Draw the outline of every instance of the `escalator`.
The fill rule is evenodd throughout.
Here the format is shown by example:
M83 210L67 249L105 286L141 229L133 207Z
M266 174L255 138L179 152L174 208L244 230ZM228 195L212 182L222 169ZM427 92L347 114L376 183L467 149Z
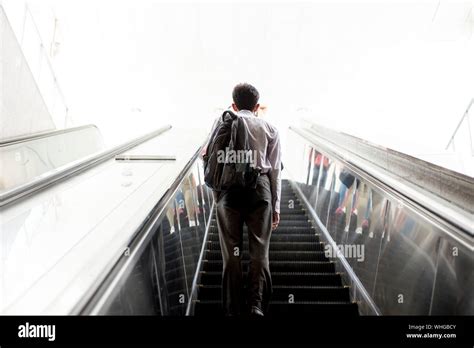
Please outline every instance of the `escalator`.
M474 313L473 282L473 179L391 150L385 149L348 135L309 125L288 130L292 155L286 158L281 201L281 220L270 241L270 267L273 291L267 313L270 317L326 314L347 316L368 315L462 315ZM23 239L13 237L31 224L25 218L32 207L41 212L52 194L76 201L78 193L91 191L92 199L103 202L92 217L89 204L76 205L70 212L66 203L62 211L76 229L69 237L86 236L77 246L68 238L56 256L61 258L47 274L31 274L31 282L40 277L44 280L4 312L10 314L24 313L24 308L33 308L28 313L104 315L143 315L217 317L222 316L222 261L212 192L204 183L201 150L184 146L173 150L180 161L167 162L125 163L112 159L115 155L133 148L134 154L148 154L150 146L154 149L164 148L172 139L189 137L186 131L164 127L67 168L39 178L27 185L5 191L0 200L0 218L7 242L8 267L17 268L19 256L8 250L19 250ZM63 221L52 218L50 225L37 224L45 239L54 230L62 238ZM69 197L69 185L59 185L71 177L84 175L93 167L98 174L70 182L76 189ZM248 267L248 240L244 226L243 263L244 276ZM26 252L22 256L22 263L31 255L42 255L35 263L47 263L51 254ZM38 301L43 288L55 283L54 293ZM88 216L89 226L83 226L73 218ZM33 247L41 251L45 242L39 238ZM9 204L19 213L12 218ZM333 253L338 247L344 247L344 253ZM104 219L102 229L95 228ZM88 291L77 292L77 286ZM35 201L28 199L36 193Z
M349 287L343 285L341 275L335 271L335 263L327 258L324 251L324 243L320 241L318 230L314 228L301 203L294 192L289 182L285 180L282 184L282 202L290 202L290 204L282 204L280 225L272 234L270 245L270 268L272 276L273 292L269 306L269 315L275 316L291 314L329 314L354 315L358 314L357 304L351 302L349 294ZM195 309L195 316L211 316L222 315L221 291L222 271L223 266L216 220L214 216L211 222L198 288L198 298ZM248 243L247 230L245 226L244 231L244 243L243 264L244 278L248 268Z

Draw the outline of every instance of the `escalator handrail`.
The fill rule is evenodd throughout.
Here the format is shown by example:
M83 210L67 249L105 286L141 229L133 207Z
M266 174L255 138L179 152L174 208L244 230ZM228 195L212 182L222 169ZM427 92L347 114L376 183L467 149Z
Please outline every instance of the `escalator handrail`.
M97 126L93 124L89 124L85 125L62 129L56 129L47 131L39 132L31 134L18 136L4 139L0 141L0 147L5 147L18 144L20 143L27 142L40 139L68 133L72 132L76 132L85 129L94 128L98 130Z
M474 178L395 150L371 143L365 140L349 134L332 130L307 120L304 121L309 124L309 131L318 138L322 138L340 148L351 153L351 158L355 156L369 162L373 165L396 176L404 181L419 187L424 191L427 191L436 196L440 199L454 205L459 209L474 214Z
M11 204L19 200L32 195L45 188L58 183L62 180L70 177L91 168L112 158L117 155L122 153L151 139L171 129L171 125L167 125L126 142L112 148L93 154L50 171L26 183L4 191L0 193L0 208Z
M474 250L473 242L474 228L472 221L472 215L462 211L447 201L442 201L428 192L419 192L422 190L407 182L402 182L369 162L350 153L343 153L348 151L339 147L335 144L316 136L308 130L290 126L289 129L293 131L318 149L322 154L339 161L356 174L384 193L393 197L399 202L414 210L417 213L436 225L455 240L465 246L470 250Z

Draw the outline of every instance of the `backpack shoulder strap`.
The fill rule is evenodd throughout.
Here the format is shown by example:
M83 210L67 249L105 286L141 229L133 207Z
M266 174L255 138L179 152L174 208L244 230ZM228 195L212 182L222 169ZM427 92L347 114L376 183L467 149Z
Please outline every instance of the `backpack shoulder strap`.
M238 118L239 116L231 110L225 110L222 115L221 117L222 123L223 121L224 123L229 116L232 121Z

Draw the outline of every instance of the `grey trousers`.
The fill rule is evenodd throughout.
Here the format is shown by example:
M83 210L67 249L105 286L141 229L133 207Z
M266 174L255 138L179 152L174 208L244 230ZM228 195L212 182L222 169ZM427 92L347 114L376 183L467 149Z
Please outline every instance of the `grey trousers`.
M240 315L245 306L257 306L264 311L266 311L272 290L271 278L269 266L269 244L271 235L272 215L272 200L269 177L262 174L257 180L257 189L232 189L214 194L217 204L217 222L223 261L222 299L226 315ZM243 239L243 228L244 222L248 228L249 250L249 265L247 279L247 290L246 297L243 291L244 278L242 273Z

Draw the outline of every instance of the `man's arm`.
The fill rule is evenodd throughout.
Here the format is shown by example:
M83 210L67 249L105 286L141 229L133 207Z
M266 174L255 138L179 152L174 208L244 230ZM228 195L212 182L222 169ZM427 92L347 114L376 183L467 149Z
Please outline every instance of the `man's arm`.
M275 130L274 134L269 142L267 152L269 161L272 167L269 173L271 190L272 197L273 219L274 227L275 229L279 222L280 205L281 189L281 149L279 133Z

